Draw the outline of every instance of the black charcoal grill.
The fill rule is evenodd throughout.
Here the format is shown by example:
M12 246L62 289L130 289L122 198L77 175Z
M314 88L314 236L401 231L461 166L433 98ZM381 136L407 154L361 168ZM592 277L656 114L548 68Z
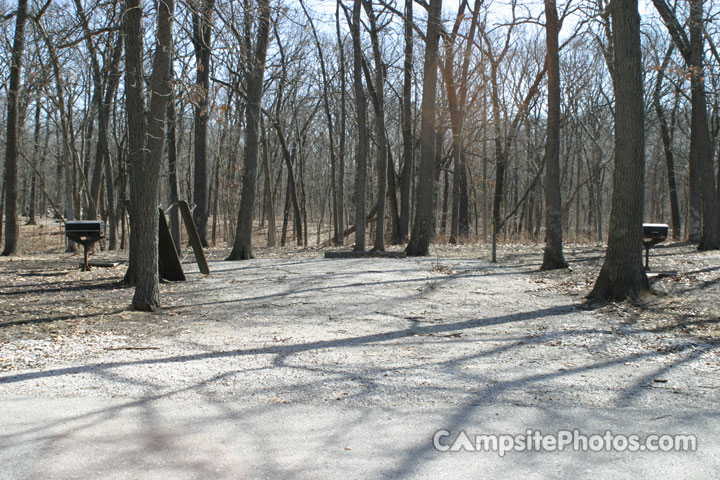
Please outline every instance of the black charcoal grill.
M643 245L645 249L645 271L649 270L649 252L650 248L666 240L669 233L669 226L666 224L643 224Z
M88 220L90 221L67 221L65 224L65 231L67 238L84 246L84 260L81 271L91 271L88 262L88 248L105 236L105 225L103 221Z

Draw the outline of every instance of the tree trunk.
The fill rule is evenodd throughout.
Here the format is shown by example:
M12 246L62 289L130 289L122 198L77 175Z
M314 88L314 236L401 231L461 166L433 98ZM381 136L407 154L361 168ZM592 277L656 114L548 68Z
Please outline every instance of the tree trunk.
M260 14L256 48L254 56L254 66L250 74L248 81L247 112L245 148L245 165L241 203L238 215L237 228L233 248L227 260L243 260L253 258L252 247L252 228L255 200L258 155L260 135L259 131L265 66L267 48L269 39L270 17L269 0L259 0Z
M337 207L336 220L338 231L338 235L335 241L337 245L344 245L345 211L344 187L345 165L345 150L346 108L346 80L345 63L344 44L340 30L339 9L341 0L338 0L336 4L336 34L338 42L339 57L340 93L340 120L338 154L338 172L336 196L337 196Z
M158 191L167 116L167 102L171 92L171 70L173 43L174 0L164 0L158 4L158 26L156 32L156 49L153 59L153 71L150 79L151 97L147 124L144 119L144 109L142 71L142 8L140 0L126 0L126 6L124 26L126 38L126 88L129 140L132 144L130 150L131 162L131 258L133 259L135 291L132 301L132 309L144 311L155 311L159 306L158 263ZM140 146L147 150L135 150ZM137 135L142 140L132 139Z
M145 162L146 134L146 127L144 91L144 73L143 58L144 43L142 33L142 18L143 14L141 0L126 0L123 27L125 38L125 78L128 149L127 156L130 190L128 209L131 225L129 238L129 263L124 280L132 286L136 286L136 281L139 274L137 266L141 228L135 228L135 220L140 218L140 213L137 209L139 202L134 196L141 192L142 178L138 174L138 170ZM150 301L159 302L159 295ZM152 205L153 210L157 207Z
M423 77L423 95L421 109L421 136L420 173L418 189L418 199L411 237L406 249L407 254L411 256L425 256L429 254L429 245L434 232L435 177L436 161L435 157L436 125L436 111L435 106L437 87L438 51L441 26L440 16L442 8L442 0L430 0L428 12L428 22Z
M16 254L18 249L19 233L19 222L17 208L18 198L19 118L19 96L25 39L25 23L27 16L27 0L18 0L15 31L11 58L9 88L7 94L7 124L6 147L4 180L5 186L4 204L5 212L5 245L2 255L7 256Z
M168 130L167 139L169 199L172 208L170 210L170 230L178 255L181 253L180 222L178 201L179 201L177 170L177 124L176 126L177 119L174 88L171 92L167 107L167 114Z
M35 225L36 223L37 186L37 171L40 153L40 99L36 103L34 128L33 141L32 167L30 191L29 209L27 225ZM0 209L0 216L2 211Z
M331 173L330 187L331 191L331 215L333 219L333 238L336 245L342 230L342 226L338 224L338 207L336 161L335 142L335 135L332 115L330 107L330 96L328 90L330 80L327 72L323 50L313 21L306 8L303 1L301 0L300 4L310 24L317 51L321 69L323 94L322 102L327 121L329 150ZM343 131L340 136L344 135Z
M387 149L388 154L387 169L387 186L388 190L387 199L390 204L391 228L391 244L398 245L402 243L399 233L400 222L400 218L397 200L397 180L391 146L388 142Z
M376 116L375 128L376 134L376 168L378 177L377 190L377 197L378 211L376 223L373 251L385 251L385 213L386 207L388 146L385 123L385 106L384 89L385 77L384 73L385 67L382 61L382 57L376 17L372 5L372 0L364 0L363 4L370 23L370 33L375 69L374 88L375 92Z
M642 251L644 148L644 123L642 66L640 36L640 19L637 0L616 0L611 7L612 25L615 42L614 68L616 77L615 86L615 173L613 181L612 209L608 245L603 266L592 291L588 297L590 301L635 299L649 287L643 264Z
M713 163L706 106L705 81L703 69L703 46L704 42L703 7L703 0L690 0L690 14L688 22L690 32L689 39L679 22L675 14L664 0L652 0L667 28L673 41L683 57L691 76L691 107L690 170L690 207L690 241L697 241L700 222L700 202L702 210L702 232L700 236L698 249L707 250L720 248L720 220L718 213L717 191L715 187Z
M445 46L445 60L441 66L444 82L446 86L447 97L453 135L452 139L453 171L450 243L455 244L460 243L461 229L461 216L463 216L465 237L469 229L467 214L467 186L462 184L466 179L464 162L465 158L463 140L466 111L466 101L469 77L470 54L473 41L466 42L461 69L458 76L454 70L456 41L461 23L465 16L464 11L466 4L461 2L452 32ZM474 5L468 38L473 40L477 26L479 11L482 1L476 0ZM464 211L464 217L460 212Z
M276 243L276 223L274 203L274 198L272 188L272 172L270 164L269 142L264 122L261 123L262 143L263 167L265 179L265 184L266 206L268 226L268 247L275 247Z
M449 189L450 182L449 181L449 171L446 167L443 171L443 180L442 205L440 225L440 232L442 236L446 236L447 232L448 203ZM451 232L450 243L457 244L457 238L453 236ZM454 197L450 200L454 202L455 198ZM457 224L454 225L457 227Z
M653 94L653 105L658 119L666 165L671 212L672 228L672 238L678 241L681 237L681 228L678 197L677 191L675 171L675 164L669 127L660 100L662 84L664 73L669 63L673 49L673 45L668 50L657 73L657 77Z
M193 14L193 33L192 38L197 66L196 90L197 102L194 108L194 130L195 140L194 163L193 200L195 204L194 219L203 247L207 247L207 226L209 213L207 139L209 113L208 109L212 24L212 13L214 8L215 0L200 0L200 5L196 5Z
M403 74L402 107L402 128L403 150L400 190L400 213L399 236L401 242L406 242L409 236L410 226L411 195L410 194L413 175L413 154L414 140L412 134L412 75L413 53L413 0L405 0L404 36L405 44Z
M545 196L546 200L546 244L541 270L566 269L568 265L563 255L562 222L562 207L560 179L560 105L561 99L559 53L558 38L560 26L557 13L555 0L545 0L547 54L546 58L548 74L548 105L547 136L545 152L546 174Z
M702 220L703 224L702 237L697 249L702 250L714 250L720 248L720 218L718 214L718 203L710 138L709 133L709 124L706 106L706 101L703 46L704 42L703 25L703 0L691 0L689 25L690 35L691 97L692 108L691 117L691 141L690 150L691 164L696 164L700 170L700 185L702 201Z
M356 230L354 251L365 251L365 223L361 221L366 215L367 156L369 147L369 141L367 125L367 103L362 82L362 55L360 33L360 19L362 0L354 0L351 28L353 48L353 80L356 103L356 112L358 128L358 143L356 149L355 207Z

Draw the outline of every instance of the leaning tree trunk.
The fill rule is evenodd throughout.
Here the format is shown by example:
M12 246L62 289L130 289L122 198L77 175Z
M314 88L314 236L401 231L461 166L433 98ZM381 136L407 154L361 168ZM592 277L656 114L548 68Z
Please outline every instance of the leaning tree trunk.
M643 267L642 248L644 154L644 117L641 48L640 43L640 16L638 12L638 0L615 0L611 7L612 25L616 48L614 62L615 76L615 172L613 182L612 209L608 245L603 266L589 297L591 301L610 299L616 300L635 299L648 288L648 281Z
M252 249L252 224L254 210L257 172L257 165L260 134L259 130L261 110L260 105L262 97L266 56L269 37L270 19L270 9L268 0L259 0L260 10L260 19L255 56L255 64L248 81L247 110L247 125L245 149L245 165L241 203L238 215L237 229L233 248L227 260L241 260L253 258Z
M558 34L560 29L555 0L545 0L546 26L548 93L548 105L547 136L545 152L546 182L545 188L546 208L546 244L541 270L563 269L568 266L563 254L562 223L562 206L560 184L560 106L561 99Z
M5 210L5 245L2 255L7 256L17 253L19 237L19 222L17 209L18 189L19 99L19 95L24 47L25 47L25 23L27 16L27 0L18 0L18 6L16 14L16 22L10 69L10 76L7 103L7 126L6 149L4 178L5 186L4 204Z
M409 256L425 256L429 254L429 246L434 230L434 223L435 169L436 169L435 144L437 135L435 133L436 111L435 106L437 87L438 51L441 26L440 16L442 8L442 0L430 0L423 76L423 95L421 109L422 122L421 127L420 175L418 185L417 206L410 241L405 249Z
M675 172L675 162L672 147L672 143L670 131L660 99L662 84L662 80L666 69L669 63L674 48L672 44L668 49L661 65L658 71L654 90L653 91L653 105L658 119L666 164L671 212L672 228L672 236L674 240L679 240L681 236L681 226L677 188Z

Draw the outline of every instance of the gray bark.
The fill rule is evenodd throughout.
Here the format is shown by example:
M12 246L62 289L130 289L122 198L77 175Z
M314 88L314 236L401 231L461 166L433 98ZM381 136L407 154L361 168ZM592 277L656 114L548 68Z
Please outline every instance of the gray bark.
M366 215L367 156L369 147L369 141L367 125L367 103L362 81L362 55L360 33L360 17L362 5L362 0L354 0L351 28L353 48L353 81L356 104L356 112L358 128L358 143L356 149L356 166L357 170L355 182L355 222L356 226L354 250L362 252L365 248L365 223L361 221Z
M558 37L560 28L555 0L545 0L547 54L546 58L548 74L548 105L547 136L545 152L546 178L545 192L546 204L546 243L541 270L563 269L568 266L563 254L562 205L560 183L560 107L561 99L559 53Z
M233 248L227 260L243 260L253 258L252 247L252 234L255 199L258 155L260 140L260 120L261 110L260 106L263 92L263 86L266 56L269 38L270 18L269 0L258 0L260 11L259 27L257 34L258 39L254 56L254 65L248 81L247 112L245 151L245 165L241 203L238 215L237 228Z
M641 293L648 289L648 282L643 266L642 247L644 153L644 117L641 48L640 43L640 19L637 0L616 0L611 7L612 25L615 48L614 62L615 80L615 171L613 182L612 207L608 244L603 266L589 297L589 301L637 299Z
M16 13L16 22L10 69L10 75L7 104L7 128L4 181L5 189L4 197L5 219L5 245L1 255L6 256L17 254L19 238L19 222L17 209L18 195L18 178L19 96L24 49L25 45L25 26L27 15L27 0L18 0L18 7Z
M212 13L214 8L215 0L200 0L193 13L193 33L192 38L197 66L197 75L196 80L198 100L194 108L194 130L195 140L194 163L193 196L195 207L193 215L203 247L207 247L207 226L209 213L207 136L209 113L208 108L210 69L212 22Z
M436 160L435 152L436 130L436 112L435 105L437 90L438 60L438 53L441 23L442 0L430 0L428 12L428 24L426 38L426 46L423 75L423 96L421 108L421 137L420 170L418 186L417 205L410 241L405 249L409 256L425 256L429 254L429 245L434 233Z
M142 68L142 9L140 0L126 0L126 6L124 26L126 38L126 88L128 123L128 134L130 138L131 178L131 254L135 289L131 305L134 310L155 311L160 303L158 279L158 191L167 117L167 104L171 91L171 65L173 38L174 0L161 0L158 4L158 23L156 33L156 49L154 53L150 83L151 93L150 108L146 121L144 111ZM136 134L140 138L133 139Z

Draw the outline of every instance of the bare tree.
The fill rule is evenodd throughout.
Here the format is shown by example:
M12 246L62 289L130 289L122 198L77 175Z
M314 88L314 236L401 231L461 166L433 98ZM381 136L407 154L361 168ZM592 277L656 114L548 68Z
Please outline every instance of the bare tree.
M674 12L664 0L652 0L663 20L676 46L682 55L688 68L691 79L691 125L690 154L691 198L693 198L693 189L700 187L702 203L702 235L697 249L711 250L720 248L720 218L718 214L718 200L716 188L708 121L704 73L703 0L690 0L689 31L689 38L681 26ZM691 212L691 216L698 213Z
M675 168L675 162L672 145L670 130L661 101L661 94L664 76L670 61L672 53L675 45L671 45L667 50L661 64L658 69L652 100L654 109L658 120L666 166L671 210L672 230L672 235L675 240L679 240L681 233L681 227Z
M644 175L644 121L642 67L640 39L640 19L637 0L615 0L611 7L612 29L616 47L614 54L615 88L615 172L613 184L612 207L608 245L602 269L588 298L592 301L611 299L618 300L635 299L649 287L642 260L643 185Z
M330 184L333 225L333 243L338 244L343 228L338 222L338 206L337 183L337 175L336 171L337 159L335 145L335 133L333 125L333 117L331 112L329 88L330 80L327 70L324 53L312 18L308 12L304 2L301 0L300 4L310 25L318 55L322 78L323 97L322 102L327 122L331 176Z
M546 41L547 49L546 58L548 81L548 104L547 137L545 149L545 161L546 183L545 187L546 207L546 243L541 270L547 270L560 269L568 266L563 254L562 225L562 206L560 182L560 112L561 96L560 81L559 48L558 40L560 27L555 0L545 0L546 29Z
M345 56L344 43L340 31L340 17L339 12L341 0L337 0L335 16L336 35L338 44L339 70L340 80L340 115L338 155L337 182L337 205L336 222L338 230L338 235L335 240L338 245L344 245L345 211L344 187L345 167L345 145L346 141L345 137L346 117L346 85Z
M414 141L412 133L412 76L413 54L413 0L405 0L404 33L404 43L405 41L403 72L402 103L402 122L403 164L400 179L400 211L399 238L402 243L408 240L410 229L411 205L411 187L414 174Z
M141 0L126 0L123 25L126 45L126 72L125 83L127 103L128 130L131 165L131 220L130 271L126 276L136 286L132 302L133 310L154 311L159 307L158 264L158 191L167 117L167 103L171 95L170 68L172 59L173 41L174 0L159 0L158 5L158 23L156 31L156 47L154 52L150 82L151 93L150 108L146 120L144 111L142 54L143 50L142 21L143 10Z
M18 6L15 13L16 22L11 61L7 106L7 129L4 182L5 232L5 245L2 255L9 256L17 253L19 238L19 224L17 208L18 204L18 161L19 155L18 148L19 126L19 93L21 86L21 76L25 43L25 27L27 15L27 0L18 0Z
M362 81L363 74L362 65L362 60L360 19L363 0L354 0L352 14L351 29L353 49L353 82L355 95L358 136L358 143L356 149L355 207L355 242L354 251L365 251L365 236L366 196L367 174L367 157L369 146L369 141L367 123L367 103Z
M195 204L194 217L203 246L207 246L207 227L209 211L208 204L208 169L207 138L209 113L209 106L208 102L209 94L210 65L212 26L212 13L214 8L215 0L199 0L199 4L195 4L192 16L193 27L192 40L195 53L197 74L196 93L197 102L194 107L194 130L195 138L193 200Z
M270 19L270 13L269 0L258 0L260 11L259 23L253 69L248 80L247 111L247 126L245 144L245 167L241 203L238 215L237 229L232 251L226 260L243 260L253 258L252 247L252 228L255 200L258 155L260 140L260 119L266 56L269 39Z
M442 8L442 0L430 0L428 8L428 20L423 75L423 95L421 109L421 138L420 169L418 187L417 205L411 237L406 249L407 254L411 256L425 256L429 254L429 245L434 232L435 222L435 200L436 130L436 109L435 105L437 89L438 59L439 40L442 26L440 16Z
M168 124L167 145L168 167L168 186L170 203L172 207L170 213L170 230L178 255L181 251L181 245L179 215L179 207L177 204L179 198L177 172L177 166L178 162L177 153L177 125L176 102L174 87L171 92L167 107L167 120Z
M374 89L373 96L375 108L376 169L378 177L377 192L377 202L378 208L373 251L385 251L384 237L385 233L385 211L387 184L388 143L385 122L385 102L384 87L385 81L384 66L381 53L377 20L372 4L372 0L364 0L363 5L370 24L370 35L375 67ZM373 84L368 80L368 86Z
M467 237L469 232L467 185L464 145L467 94L468 90L470 58L478 21L479 13L482 1L476 0L471 15L471 25L468 33L461 64L459 75L455 71L455 53L460 26L465 17L466 1L460 2L457 17L451 33L445 44L445 58L441 65L441 70L446 88L449 112L453 137L452 138L453 174L450 243L456 244L460 242L460 237Z

